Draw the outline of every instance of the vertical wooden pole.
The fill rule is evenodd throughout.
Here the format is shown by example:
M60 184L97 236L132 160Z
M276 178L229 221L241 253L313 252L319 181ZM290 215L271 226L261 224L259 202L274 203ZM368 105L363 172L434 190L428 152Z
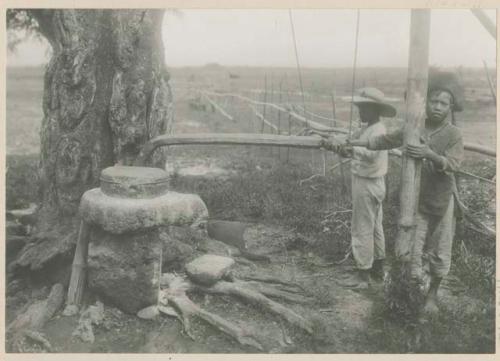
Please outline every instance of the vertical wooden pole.
M281 79L279 85L279 102L280 108L282 105L282 87L283 79ZM278 135L281 135L281 110L278 110ZM278 147L278 157L281 162L281 149L282 148Z
M420 144L420 137L425 121L425 105L427 92L430 26L430 9L417 9L411 11L409 66L408 72L406 110L407 114L407 124L404 135L404 144ZM414 237L415 221L419 195L421 162L403 155L400 196L400 207L399 232L395 246L396 255L402 262L409 261L412 242Z
M86 273L88 252L89 234L89 226L86 222L82 220L80 225L76 248L73 262L70 282L67 297L67 306L71 305L80 306L82 299L86 281Z
M336 112L335 95L335 90L332 90L331 96L332 106L332 122L331 126L334 127L336 127L336 120L335 122L336 116Z
M290 91L288 81L287 73L285 73L285 79L287 87L287 102L289 106L291 103L290 95ZM291 135L291 116L289 113L288 118L288 135ZM289 163L290 155L290 147L287 147L287 154L286 163Z
M488 82L490 90L493 100L496 106L496 97L497 99L495 87L489 73L487 65L485 60L483 60L483 63L485 72Z
M269 103L271 103L271 105L274 101L274 80L273 73L271 73L271 85L270 98ZM274 108L270 107L268 114L269 121L273 123L274 124L272 115L273 111L273 109ZM274 147L270 146L269 149L269 153L273 159L274 153ZM273 134L273 129L274 128L270 127L270 133Z
M266 111L267 93L267 73L265 74L264 83L264 93L263 98L264 96L263 103L264 101L263 110L263 118L262 123L261 134L265 133L264 132L265 123L264 120L266 116Z

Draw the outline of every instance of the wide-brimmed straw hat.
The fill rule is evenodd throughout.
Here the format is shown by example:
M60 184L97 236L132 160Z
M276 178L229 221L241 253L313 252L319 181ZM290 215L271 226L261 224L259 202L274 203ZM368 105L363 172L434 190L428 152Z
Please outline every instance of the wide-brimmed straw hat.
M371 103L376 104L380 107L380 116L387 117L395 117L397 112L395 107L385 101L385 97L383 92L375 88L371 87L367 87L358 89L352 99L353 104Z

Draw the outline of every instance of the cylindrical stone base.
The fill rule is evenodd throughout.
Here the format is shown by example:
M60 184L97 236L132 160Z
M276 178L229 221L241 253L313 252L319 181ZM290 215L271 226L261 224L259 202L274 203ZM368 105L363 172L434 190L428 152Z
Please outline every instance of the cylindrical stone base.
M91 290L125 312L134 313L143 308L157 303L158 291L161 273L161 258L162 242L160 238L158 229L143 230L117 235L106 232L97 226L93 226L91 233L91 241L89 245L88 264L88 285Z

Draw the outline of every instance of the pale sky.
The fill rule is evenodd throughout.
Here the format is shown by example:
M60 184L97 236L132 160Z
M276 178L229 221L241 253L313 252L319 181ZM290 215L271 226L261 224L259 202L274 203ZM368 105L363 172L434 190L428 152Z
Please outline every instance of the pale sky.
M287 9L275 10L222 10L182 9L180 14L168 12L165 17L163 29L166 62L168 66L195 66L214 62L225 65L270 66L288 66L295 67L296 63L289 14ZM292 11L300 63L302 67L351 67L353 62L355 38L356 10L296 10ZM430 64L440 66L452 66L481 67L483 58L491 68L496 64L496 43L469 10L433 10L431 17L431 35ZM410 10L380 10L362 9L360 17L359 43L357 67L369 66L406 67L408 63L409 29ZM37 65L47 63L47 45L33 42L20 45L15 54L8 54L8 65ZM488 16L496 23L495 10L487 10Z

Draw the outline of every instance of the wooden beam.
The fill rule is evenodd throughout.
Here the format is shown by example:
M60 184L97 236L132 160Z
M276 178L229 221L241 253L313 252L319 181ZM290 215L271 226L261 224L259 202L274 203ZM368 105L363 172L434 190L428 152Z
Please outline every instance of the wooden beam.
M496 149L480 145L473 143L465 142L464 145L464 149L468 151L474 152L485 155L493 157L496 157Z
M426 9L411 10L410 41L406 112L407 114L407 124L404 135L404 144L420 144L420 137L425 121L425 101L427 92L430 30L430 10ZM401 180L399 230L395 245L396 256L403 261L409 260L412 242L414 234L415 217L417 209L419 196L421 161L403 155L403 159Z
M206 133L196 134L186 133L188 134L166 135L158 136L145 144L135 162L135 166L144 166L151 155L156 148L164 146L187 145L241 145L268 146L289 147L307 149L320 149L323 143L323 139L316 136L294 136L267 134L229 133Z
M316 136L297 136L261 134L243 133L203 133L199 134L189 134L163 135L152 139L145 144L136 160L135 165L144 166L152 153L156 148L164 146L187 145L248 145L261 146L266 145L270 146L302 148L317 149L321 148L321 139ZM464 149L485 155L496 157L496 150L494 149L471 143L464 143ZM390 151L397 155L401 155L401 151L396 149ZM324 138L332 138L325 135Z

